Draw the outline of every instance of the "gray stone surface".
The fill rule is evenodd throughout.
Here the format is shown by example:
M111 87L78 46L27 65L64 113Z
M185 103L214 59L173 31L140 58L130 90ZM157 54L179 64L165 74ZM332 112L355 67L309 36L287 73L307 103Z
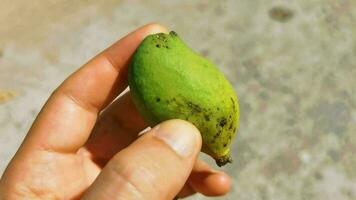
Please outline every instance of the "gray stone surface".
M71 73L93 56L130 31L143 24L154 21L164 24L179 33L192 47L218 64L233 84L239 96L241 107L241 127L233 149L234 163L224 168L234 179L233 191L225 197L216 199L262 200L272 199L277 200L288 199L347 200L356 199L356 16L356 1L350 0L224 0L220 1L210 0L188 1L171 0L159 1L128 0L124 1L64 0L2 0L0 7L0 174L15 152L41 107L53 89ZM190 199L205 199L198 195Z

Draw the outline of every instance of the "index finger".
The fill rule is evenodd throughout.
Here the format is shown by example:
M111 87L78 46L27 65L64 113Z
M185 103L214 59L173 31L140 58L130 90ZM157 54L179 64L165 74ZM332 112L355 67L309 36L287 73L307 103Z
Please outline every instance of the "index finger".
M138 29L125 37L98 55L65 80L53 93L41 111L30 130L22 146L28 148L38 148L60 152L75 152L85 143L96 121L99 112L104 108L121 92L127 87L127 82L128 64L132 54L140 43L147 35L159 32L166 32L165 28L157 24L149 24Z

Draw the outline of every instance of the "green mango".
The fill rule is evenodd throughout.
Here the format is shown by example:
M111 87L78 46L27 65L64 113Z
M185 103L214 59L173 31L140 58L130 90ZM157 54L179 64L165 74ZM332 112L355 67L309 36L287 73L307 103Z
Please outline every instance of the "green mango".
M183 42L176 33L172 31L168 34L160 33L147 36L139 46L133 56L129 70L129 85L133 100L139 111L148 123L153 126L163 121L171 119L181 119L189 121L197 127L201 133L203 142L202 151L208 154L214 158L218 166L222 166L232 161L230 154L230 146L238 128L239 122L239 108L237 96L232 86L214 64L196 53Z

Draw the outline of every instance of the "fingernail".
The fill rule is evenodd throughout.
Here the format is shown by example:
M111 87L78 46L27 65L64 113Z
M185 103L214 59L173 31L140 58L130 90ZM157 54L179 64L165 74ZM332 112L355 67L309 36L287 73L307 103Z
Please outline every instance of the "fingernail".
M178 154L183 157L187 157L191 155L194 151L197 145L197 134L198 130L192 125L182 120L170 120L163 123L155 127L153 132L154 136L162 140L167 144Z

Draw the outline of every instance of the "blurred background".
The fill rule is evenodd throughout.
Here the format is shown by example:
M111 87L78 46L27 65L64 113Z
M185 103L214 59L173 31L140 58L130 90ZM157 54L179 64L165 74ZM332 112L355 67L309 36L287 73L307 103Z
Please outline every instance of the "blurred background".
M210 0L154 0L150 1L136 0L108 0L104 1L84 0L1 0L0 9L0 175L16 151L39 110L52 91L70 74L92 57L129 32L140 26L150 22L158 22L177 32L191 47L217 64L234 86L238 94L241 108L241 127L233 148L234 163L222 168L234 178L233 191L228 195L218 199L251 200L298 200L302 199L329 200L356 200L356 1L352 0ZM207 199L197 194L189 199ZM211 159L203 156L208 162L213 163Z

